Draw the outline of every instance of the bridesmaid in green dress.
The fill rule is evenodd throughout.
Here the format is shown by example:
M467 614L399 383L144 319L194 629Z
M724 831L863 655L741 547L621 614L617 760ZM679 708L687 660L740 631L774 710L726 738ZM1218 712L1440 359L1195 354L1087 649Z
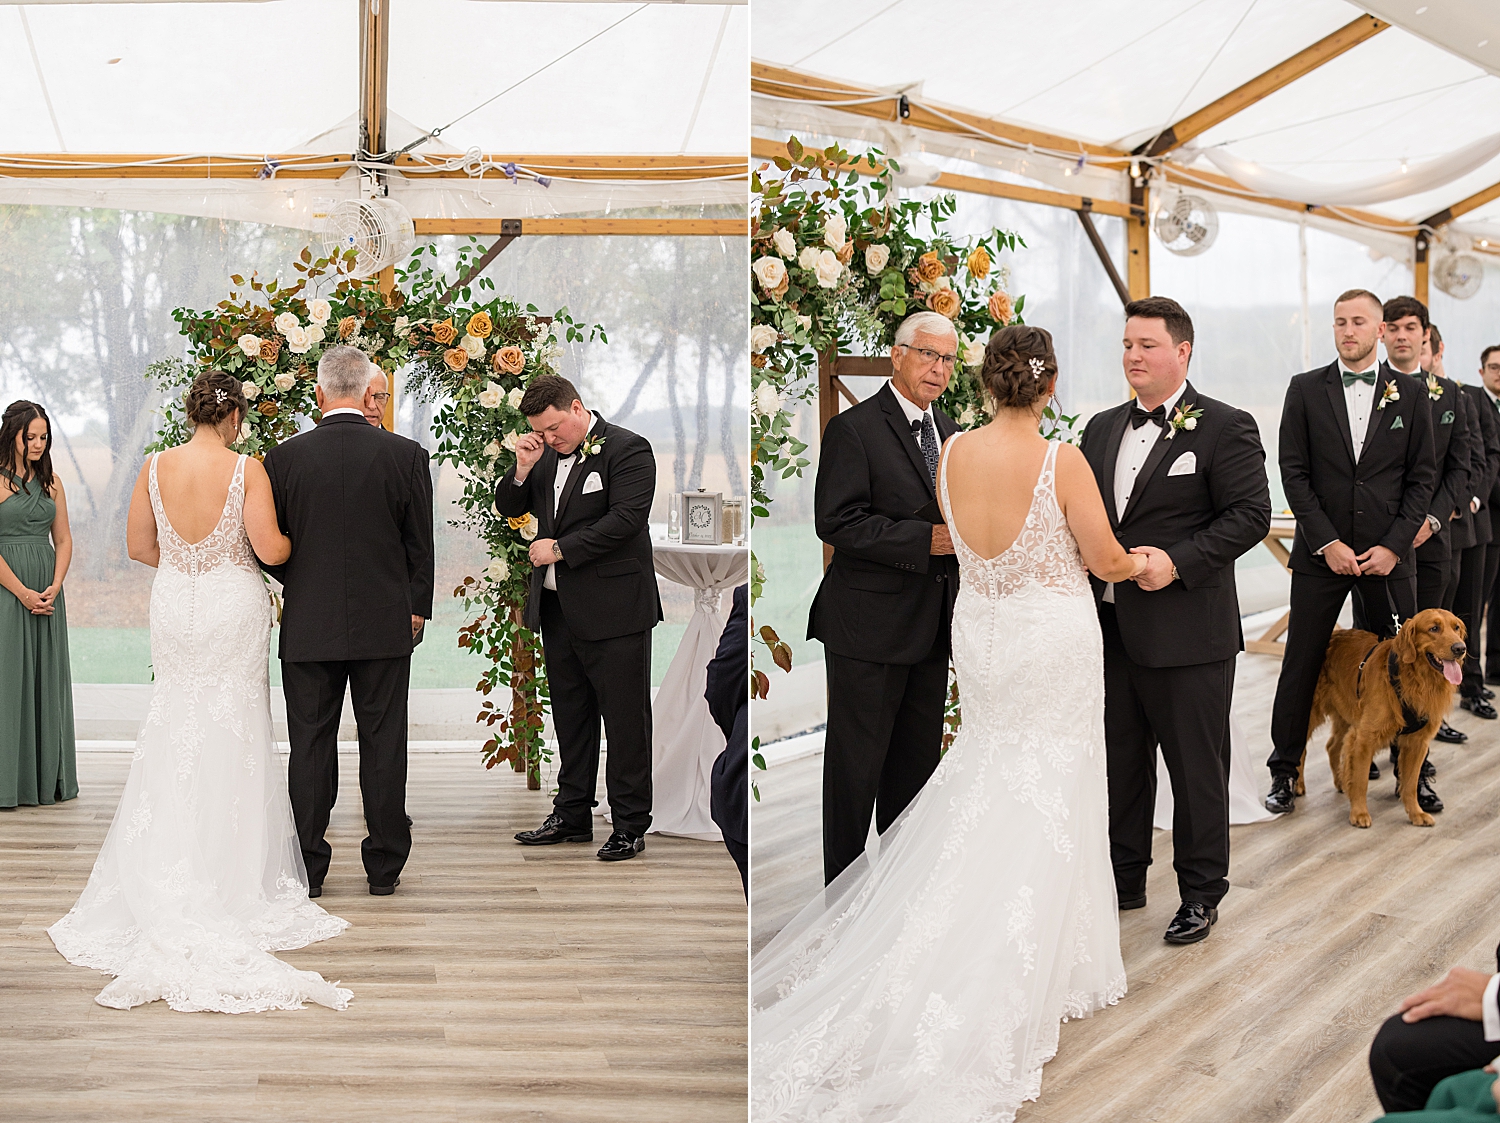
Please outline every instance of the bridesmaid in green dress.
M17 400L0 415L0 587L0 698L0 810L13 810L19 805L51 804L78 796L68 643L62 583L71 560L72 544L63 485L52 473L50 423L42 406Z

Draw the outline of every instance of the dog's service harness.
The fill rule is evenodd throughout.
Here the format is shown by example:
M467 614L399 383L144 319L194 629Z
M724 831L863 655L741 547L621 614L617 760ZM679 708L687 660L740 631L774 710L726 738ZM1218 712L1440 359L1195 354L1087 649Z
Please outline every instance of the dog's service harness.
M1400 686L1398 669L1399 665L1396 653L1393 649L1388 653L1387 666L1389 682L1400 704L1403 727L1395 736L1406 736L1421 730L1427 723L1427 719L1416 712L1403 696ZM1376 643L1359 663L1356 684L1356 699L1360 698L1364 667L1380 643Z

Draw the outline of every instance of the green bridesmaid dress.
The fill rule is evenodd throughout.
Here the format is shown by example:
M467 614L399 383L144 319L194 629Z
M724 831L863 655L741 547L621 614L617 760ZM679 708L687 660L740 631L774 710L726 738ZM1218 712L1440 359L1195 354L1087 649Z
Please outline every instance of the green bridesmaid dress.
M8 591L0 588L0 808L53 803L78 796L70 667L63 591L57 593L53 615L33 615ZM52 583L57 556L49 537L57 506L34 480L0 502L0 556L27 587L40 591Z

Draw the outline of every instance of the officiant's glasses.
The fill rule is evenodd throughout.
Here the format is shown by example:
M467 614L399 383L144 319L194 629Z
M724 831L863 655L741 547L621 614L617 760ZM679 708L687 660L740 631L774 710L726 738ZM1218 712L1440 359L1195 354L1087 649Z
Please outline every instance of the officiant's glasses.
M392 396L390 393L379 393L371 395L374 402L383 408L388 403Z
M914 347L907 345L902 345L910 352L917 354L925 364L929 366L940 363L944 368L952 369L956 361L956 354L942 354L926 348Z

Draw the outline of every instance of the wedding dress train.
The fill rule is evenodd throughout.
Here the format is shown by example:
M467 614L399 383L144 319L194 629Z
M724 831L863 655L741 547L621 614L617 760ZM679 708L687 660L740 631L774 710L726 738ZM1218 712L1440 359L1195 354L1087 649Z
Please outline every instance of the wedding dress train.
M767 946L752 963L752 1121L1004 1123L1041 1090L1042 1065L1056 1053L1060 1023L1115 1003L1126 992L1109 850L1103 719L1102 640L1086 572L1055 495L1056 442L1047 452L1023 529L1012 546L994 559L981 559L964 544L949 507L945 475L939 490L963 578L952 623L952 645L962 708L962 727L932 778L882 840L878 857L859 859Z
M268 682L270 605L243 523L244 462L240 456L219 523L208 537L191 546L175 533L162 508L153 456L149 469L149 492L158 530L160 562L151 592L150 615L154 687L120 803L89 880L76 905L47 931L68 961L116 976L95 1000L120 1010L162 998L175 1010L237 1012L301 1008L305 999L343 1010L353 993L269 954L337 936L348 924L311 902L282 767L272 740Z

